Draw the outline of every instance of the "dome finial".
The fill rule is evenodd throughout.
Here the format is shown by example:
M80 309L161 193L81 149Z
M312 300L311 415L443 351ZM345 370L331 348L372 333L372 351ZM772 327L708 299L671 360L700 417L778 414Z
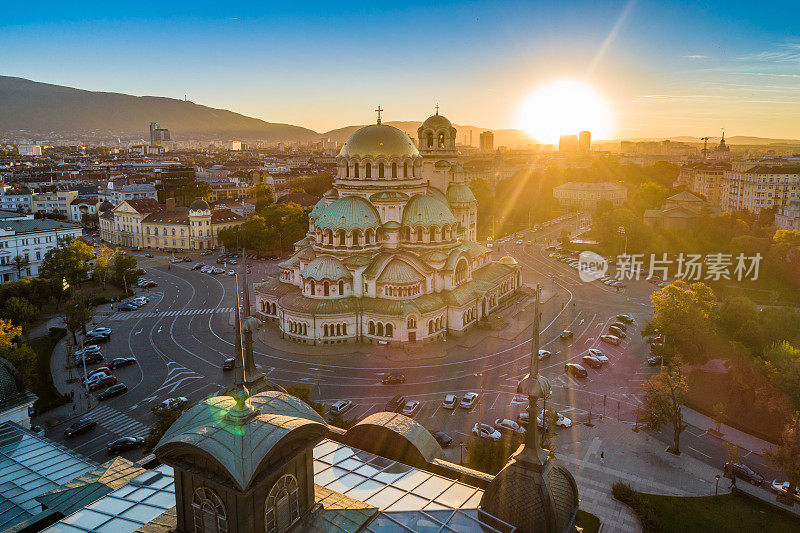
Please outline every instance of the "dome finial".
M381 113L383 110L380 105L379 105L375 111L377 112L377 124L380 125L381 123Z
M438 116L439 114L439 106L438 102L435 106L435 115Z

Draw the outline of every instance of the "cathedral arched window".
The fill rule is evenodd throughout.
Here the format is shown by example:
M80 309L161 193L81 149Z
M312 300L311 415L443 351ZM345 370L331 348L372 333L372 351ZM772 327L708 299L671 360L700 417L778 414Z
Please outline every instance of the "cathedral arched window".
M379 173L379 179L383 179L385 176L385 166L383 162L379 163L379 169L378 167Z
M368 332L370 335L374 335L375 333L375 323L372 321L371 320L368 324Z
M419 243L420 242L423 240L423 229L422 227L418 227L416 230L416 239Z
M360 165L356 162L354 165L354 176L357 180L359 177L359 167Z
M405 162L403 164L403 177L406 178L408 177L408 164L409 163Z
M437 145L438 148L445 148L445 134L441 132L438 136Z
M346 235L344 231L342 230L338 230L337 232L338 240L338 244L342 246L346 245Z
M197 533L225 533L228 531L227 524L226 511L222 500L211 489L205 488L199 488L194 492L192 504L193 511L194 531Z
M407 321L407 328L410 329L416 328L416 319L413 317L409 317Z
M393 335L393 326L391 323L387 323L389 324L386 324L385 335L387 337L392 337Z
M347 325L348 324L344 323L342 325L342 335L347 335Z
M311 280L309 285L310 291L310 292L313 296L315 293L315 284L314 280Z
M436 229L437 228L431 227L429 231L429 241L431 242L435 242L436 240Z
M391 175L392 179L397 179L397 163L395 162L392 163L391 171Z
M365 244L368 245L372 243L373 230L370 228L368 228L365 233Z
M277 480L270 491L266 500L265 509L265 527L266 533L283 533L288 531L300 520L297 479L291 474L286 474Z
M343 281L340 280L338 283L338 291L339 295L343 295L344 293L344 285Z
M325 337L329 336L328 331L328 325L326 324L324 325L323 326L323 336Z
M365 164L365 178L367 179L371 179L371 171L372 165L371 167L371 162L367 161Z
M361 231L357 229L354 229L352 233L352 245L355 246L359 246L360 244Z
M383 324L379 322L377 325L376 332L377 336L383 336L384 334L384 329Z
M349 162L346 162L345 168L346 172L345 173L345 177L349 177L350 173L350 169Z
M325 296L329 296L329 282L327 281L325 281L323 285L323 295Z
M432 132L428 132L427 135L427 146L430 148L434 147L433 146L433 134Z
M302 333L303 335L307 335L307 324L303 324L302 327Z
M429 334L432 334L434 331L434 323L431 319L428 324L428 330Z

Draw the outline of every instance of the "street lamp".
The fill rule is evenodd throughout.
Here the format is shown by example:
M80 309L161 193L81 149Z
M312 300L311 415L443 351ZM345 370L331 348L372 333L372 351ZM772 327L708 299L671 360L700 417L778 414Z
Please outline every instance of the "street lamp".
M625 228L621 224L618 228L617 232L622 236L624 236L625 242L623 255L627 255L627 234Z
M720 479L720 475L718 474L716 475L715 476L716 481L715 490L715 496L719 495L718 494L718 486Z

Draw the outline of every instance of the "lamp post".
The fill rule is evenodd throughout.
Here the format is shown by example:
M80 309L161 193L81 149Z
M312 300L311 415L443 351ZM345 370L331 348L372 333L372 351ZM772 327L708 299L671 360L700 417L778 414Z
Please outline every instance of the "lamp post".
M720 475L718 474L716 475L715 476L716 483L715 486L715 496L719 495L718 494L718 487L720 479Z
M620 225L617 230L618 234L624 237L624 250L623 255L627 255L627 234L625 229L624 226Z

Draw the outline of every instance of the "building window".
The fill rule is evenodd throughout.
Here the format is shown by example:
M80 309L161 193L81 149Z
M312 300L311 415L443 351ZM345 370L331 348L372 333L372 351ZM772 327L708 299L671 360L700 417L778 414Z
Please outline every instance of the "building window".
M226 533L228 530L225 508L221 500L211 489L205 488L200 488L195 491L192 504L194 523L194 531L197 533Z
M343 281L339 281L338 284L339 295L343 295L344 293L344 285Z
M294 524L299 521L300 516L299 509L297 480L292 474L286 474L277 481L270 491L266 501L265 510L265 525L266 533L283 533L289 531Z

